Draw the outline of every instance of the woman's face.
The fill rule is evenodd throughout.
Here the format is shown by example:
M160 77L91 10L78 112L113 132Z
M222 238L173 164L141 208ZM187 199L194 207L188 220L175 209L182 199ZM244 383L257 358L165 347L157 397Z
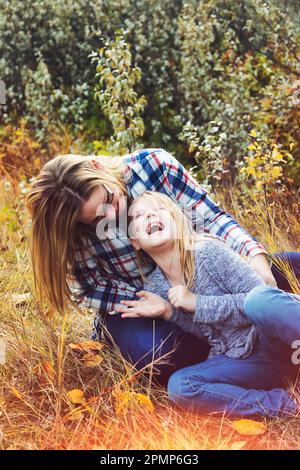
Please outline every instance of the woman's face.
M112 220L116 219L124 210L126 206L125 198L121 195L119 189L116 187L109 187L109 190L113 192L112 202L108 205L109 199L109 193L104 185L99 185L99 188L94 190L89 198L83 203L79 219L79 222L93 226L96 226L101 219Z
M162 247L164 245L175 239L175 222L169 210L163 205L156 201L152 201L145 198L141 197L134 201L129 210L131 221L129 227L129 235L132 243L135 249L142 249L150 252L154 248Z

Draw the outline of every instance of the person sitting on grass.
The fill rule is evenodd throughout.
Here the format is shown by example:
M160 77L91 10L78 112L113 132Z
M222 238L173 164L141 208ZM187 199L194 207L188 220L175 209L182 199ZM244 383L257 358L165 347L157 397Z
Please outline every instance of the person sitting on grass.
M41 306L46 301L55 312L64 313L71 303L87 308L95 314L91 336L95 340L103 340L105 336L112 347L117 345L123 357L138 369L142 369L153 360L169 354L170 363L157 365L157 377L162 385L166 384L169 376L175 370L207 359L209 348L206 342L177 326L161 319L156 320L154 329L152 318L132 319L124 324L118 315L109 315L122 300L136 299L136 292L144 287L136 260L136 253L127 237L102 238L98 231L98 226L105 222L120 224L123 218L127 219L127 202L135 199L147 190L161 192L190 215L196 231L216 234L226 241L228 245L251 261L252 266L268 285L276 285L288 291L291 287L274 262L271 267L266 249L256 240L252 238L226 211L219 207L176 158L162 148L137 149L128 155L116 157L71 154L57 156L47 161L33 182L32 187L26 199L26 204L32 218L31 255L36 293ZM300 280L300 253L272 253L272 259L287 259ZM148 263L144 265L144 273L149 274L155 267L155 263L148 258Z
M138 293L139 300L122 300L123 307L116 308L123 319L144 317L161 318L208 341L211 348L207 360L175 371L168 380L168 396L176 404L187 409L203 413L220 413L235 416L261 415L265 417L296 416L300 409L298 400L287 390L286 381L296 381L299 365L295 348L300 338L300 297L268 285L259 277L249 263L219 239L210 235L200 235L195 232L185 215L167 196L153 192L146 192L131 204L129 234L133 245L138 253L143 251L155 261L157 267L145 280L144 289Z

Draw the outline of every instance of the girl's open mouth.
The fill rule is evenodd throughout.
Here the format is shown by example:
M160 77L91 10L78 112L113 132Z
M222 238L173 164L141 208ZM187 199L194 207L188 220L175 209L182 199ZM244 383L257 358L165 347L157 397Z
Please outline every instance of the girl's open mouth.
M160 222L150 222L147 227L146 231L148 235L150 235L156 232L162 231L164 229L164 225Z

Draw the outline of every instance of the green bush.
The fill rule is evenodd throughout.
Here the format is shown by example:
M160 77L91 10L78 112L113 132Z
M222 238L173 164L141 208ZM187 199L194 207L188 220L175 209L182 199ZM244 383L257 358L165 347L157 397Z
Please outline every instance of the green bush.
M165 146L186 164L198 165L202 178L214 185L229 183L237 176L246 151L248 134L252 128L260 129L267 137L276 139L280 145L286 146L295 141L294 162L290 169L290 176L299 184L300 151L299 110L300 89L299 16L295 1L231 0L101 0L72 2L68 0L26 0L26 7L20 0L0 1L0 78L5 81L7 92L7 111L1 118L7 121L25 117L41 142L47 143L47 130L55 121L71 126L74 133L85 128L91 141L104 139L114 140L116 148L122 148L125 133L117 135L112 122L115 118L110 113L120 99L114 92L107 109L99 99L107 90L107 82L99 86L99 79L89 57L93 50L97 56L101 44L98 30L112 48L117 30L123 29L131 56L128 74L139 69L139 79L127 84L129 93L144 96L147 103L142 116L144 129L139 131L139 139L134 138L128 148L136 146ZM121 65L114 69L115 76L123 74ZM95 85L99 93L94 100ZM124 125L127 133L130 123Z

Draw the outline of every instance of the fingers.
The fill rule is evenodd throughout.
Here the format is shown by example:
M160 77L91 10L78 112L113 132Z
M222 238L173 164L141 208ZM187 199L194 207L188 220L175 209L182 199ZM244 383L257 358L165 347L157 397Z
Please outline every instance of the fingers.
M180 297L174 294L168 294L168 297L170 301L170 303L176 307L178 307L180 303Z
M123 305L125 305L129 307L134 307L138 305L139 301L134 301L134 300L132 301L122 300L119 302Z
M140 297L148 298L150 293L147 291L138 291L140 292L136 292L136 294L139 298Z
M185 291L186 291L186 287L182 285L178 285L178 286L171 287L168 291L168 294L173 295L178 295L182 296Z
M172 287L168 290L171 291L176 290L180 288L181 289L185 289L185 286L183 285L177 285Z
M135 295L140 296L144 296L145 295L145 291L140 291L135 293L137 294Z
M127 307L123 306L125 307L119 307L115 308L116 311L121 314L121 318L137 318L141 316L135 307Z
M169 299L171 304L175 307L180 307L182 304L182 302L187 290L185 286L181 285L179 285L177 286L171 287L168 291L168 297Z
M134 314L135 318L137 316L143 316L143 313L141 309L141 304L145 302L140 301L142 300L136 301L126 301L122 300L121 303L125 305L124 306L122 305L115 308L115 311L119 313L128 314ZM124 318L124 315L122 315L122 318Z
M177 286L174 288L169 289L168 293L168 297L171 304L175 307L180 307L182 299L183 294L182 291L182 287L181 285L179 289L176 288L180 286Z
M129 307L123 306L125 307L121 306L120 307L116 307L115 310L116 311L120 313L125 313L130 312L131 314L134 310L136 313L136 307L133 306Z
M171 291L171 288L168 292L168 295L169 299L173 299L174 300L181 297L182 296L181 292L177 290L175 291Z
M140 315L139 315L135 313L126 313L125 315L125 313L121 315L121 318L140 318Z

